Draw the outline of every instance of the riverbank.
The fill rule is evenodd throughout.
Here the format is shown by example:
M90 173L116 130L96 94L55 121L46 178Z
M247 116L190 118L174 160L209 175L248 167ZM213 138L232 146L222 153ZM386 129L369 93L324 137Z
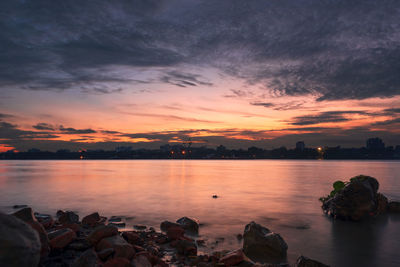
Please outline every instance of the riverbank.
M13 207L17 210L11 215L1 214L1 231L0 235L3 240L0 260L1 266L71 266L75 267L94 266L210 266L327 266L300 255L297 262L288 262L286 257L287 245L281 236L254 222L249 223L242 234L238 235L237 239L243 239L243 246L231 251L213 251L207 254L199 252L198 248L207 244L198 236L199 230L199 224L197 220L186 217L181 218L174 222L164 221L160 223L161 232L144 225L134 225L135 230L124 230L125 224L121 218L113 216L109 218L103 217L96 212L85 216L80 220L78 215L71 211L58 211L56 217L46 214L35 213L31 208L22 205Z

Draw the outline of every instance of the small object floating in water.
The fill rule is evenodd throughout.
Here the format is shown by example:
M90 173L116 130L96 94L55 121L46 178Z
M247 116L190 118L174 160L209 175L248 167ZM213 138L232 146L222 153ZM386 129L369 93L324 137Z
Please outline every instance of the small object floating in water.
M213 195L212 198L218 198L218 195Z

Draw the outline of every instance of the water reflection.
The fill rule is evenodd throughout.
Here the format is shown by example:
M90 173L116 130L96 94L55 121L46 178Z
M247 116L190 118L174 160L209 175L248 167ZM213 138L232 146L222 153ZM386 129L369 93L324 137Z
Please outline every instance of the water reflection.
M202 224L200 235L209 244L219 249L234 249L241 245L236 235L242 233L246 224L253 220L282 235L289 245L288 258L292 261L301 254L320 260L333 266L358 266L352 264L361 263L365 266L400 266L400 257L397 252L400 247L400 241L395 236L400 236L399 217L383 218L375 222L359 225L340 222L333 222L322 213L318 198L330 191L332 182L362 173L377 177L381 184L380 191L392 198L400 198L400 177L398 173L400 162L356 161L282 161L276 160L228 161L151 161L143 160L127 161L0 161L0 210L9 211L14 204L29 204L36 210L46 213L54 213L59 209L77 210L81 216L97 211L106 216L115 215L129 217L124 219L128 227L138 224L143 224L157 228L162 220L175 220L183 216L197 217ZM215 193L219 198L211 198Z

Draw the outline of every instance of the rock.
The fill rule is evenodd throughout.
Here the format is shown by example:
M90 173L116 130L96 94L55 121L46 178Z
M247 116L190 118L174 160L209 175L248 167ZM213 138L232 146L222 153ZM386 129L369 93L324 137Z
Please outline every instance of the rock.
M301 256L297 259L295 267L296 266L297 267L329 267L329 266L312 259L302 256Z
M383 194L379 193L377 193L376 196L376 205L377 205L376 209L376 213L377 215L386 213L388 209L388 200Z
M113 258L107 261L103 266L104 267L132 267L132 266L129 261L125 258L120 258L116 257L118 258Z
M244 255L242 250L240 249L233 251L225 255L224 257L220 258L219 262L224 264L227 266L233 266L238 264L243 261L245 256Z
M41 254L41 244L38 233L30 226L16 217L0 213L0 262L2 266L24 267L27 266L38 266Z
M98 259L97 254L92 250L94 249L88 249L78 258L75 260L71 267L95 267L100 266L98 263Z
M378 181L372 177L361 175L351 178L349 183L332 197L325 200L322 206L323 210L334 218L346 220L351 220L358 221L365 217L372 216L378 214L378 208L382 209L384 204L384 199L376 194L379 187ZM381 201L381 206L378 205L378 201Z
M141 239L139 235L135 232L123 232L122 235L123 238L129 243L133 245L141 243Z
M286 260L287 250L288 247L286 243L280 235L272 232L268 229L254 222L250 222L245 228L243 236L243 250L246 255L251 259L255 261L277 263L279 263Z
M136 267L151 267L152 265L147 256L142 254L138 254L133 260L133 265Z
M48 229L52 227L54 223L54 221L51 215L46 214L34 213L34 215L38 222L46 229Z
M186 217L183 217L179 219L178 218L177 223L180 225L187 231L190 233L194 234L198 234L199 226L199 225L197 220Z
M197 247L195 243L195 242L187 240L183 239L185 240L177 240L176 242L176 246L177 252L183 255L188 256L193 256L197 255Z
M160 225L160 229L165 232L167 231L169 227L173 226L177 227L176 226L180 227L180 225L179 224L168 221L163 221Z
M104 238L97 243L96 247L96 251L100 251L109 248L113 248L115 252L113 257L119 257L126 258L130 260L132 259L135 254L135 251L132 245L128 243L119 235L115 235L108 237Z
M105 261L115 252L114 248L107 248L102 250L97 253L98 257L103 261Z
M82 224L86 226L93 227L94 227L98 224L101 219L101 218L98 212L94 212L96 213L93 213L84 217L82 220Z
M76 250L78 251L82 251L87 250L91 246L86 239L76 239L68 245L68 249Z
M64 248L73 241L76 237L76 236L75 232L70 229L66 228L67 229L61 229L50 232L48 234L50 241L50 245L52 249L62 249Z
M116 227L112 226L97 226L87 237L87 241L92 245L94 245L102 239L108 237L113 236L118 234L118 230Z
M218 195L213 195L212 198L218 198Z
M43 258L47 256L50 250L49 245L49 240L46 232L43 226L38 222L33 213L32 209L29 206L28 208L24 208L12 214L14 216L28 224L38 233L40 239L41 245L41 257Z
M59 212L56 213L61 215L58 217L58 221L62 224L73 223L79 223L79 216L75 213L71 211L62 212L62 210L59 214Z
M61 225L58 225L54 228L57 229L67 229L67 228L72 230L77 233L78 232L81 230L81 226L79 224L75 223L65 223Z
M392 201L391 200L388 204L388 211L392 213L400 213L400 202Z
M173 240L180 239L184 236L185 231L182 227L178 226L173 226L168 228L167 233L168 238Z

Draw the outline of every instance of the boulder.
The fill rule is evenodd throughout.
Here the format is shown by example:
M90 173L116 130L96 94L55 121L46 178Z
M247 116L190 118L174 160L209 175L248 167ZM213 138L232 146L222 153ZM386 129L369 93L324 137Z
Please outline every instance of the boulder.
M103 266L104 267L132 267L132 266L129 261L125 258L121 258L117 257L118 258L113 258L107 261ZM138 267L137 265L136 267Z
M32 209L29 207L20 210L12 214L14 216L28 224L38 233L40 239L41 245L41 257L43 258L47 256L50 250L49 245L49 240L46 231L43 226L39 223L33 213Z
M123 232L122 235L123 238L129 243L133 245L140 244L142 240L138 233L134 232Z
M110 256L114 254L115 251L114 248L107 248L102 250L97 253L98 257L103 261L106 261Z
M75 223L79 223L79 216L75 213L71 211L62 212L64 211L59 211L57 212L58 220L61 224L68 224Z
M64 229L61 229L50 232L48 234L50 241L50 245L52 249L62 249L64 248L72 242L77 237L74 231L68 228Z
M118 233L118 229L116 227L112 226L97 226L87 237L87 241L92 245L94 245L102 239L106 237L108 237L119 234Z
M176 244L175 245L178 253L187 256L193 256L197 255L197 247L194 241L190 241L185 239L181 240L176 240Z
M97 254L92 250L94 249L88 249L78 258L74 261L71 267L95 267L100 266L98 263L98 259Z
M152 265L147 256L143 254L138 254L133 260L133 265L136 267L151 267Z
M20 267L31 266L38 266L40 260L41 250L41 244L38 233L30 226L16 217L0 213L0 266L7 266Z
M246 255L251 259L255 261L275 263L286 261L287 249L288 247L286 243L280 235L272 232L268 229L254 222L250 222L245 228L243 236L243 250Z
M130 260L132 259L135 254L135 250L132 245L128 243L119 235L115 235L108 237L104 238L97 243L96 247L96 251L101 251L105 249L112 248L114 249L115 253L114 252L114 257L119 257L126 258Z
M345 187L337 192L333 197L330 197L324 201L322 207L325 212L335 218L346 220L352 220L357 221L369 216L374 216L385 209L385 199L383 195L378 195L377 192L379 185L378 181L372 177L362 175L351 178L349 183L345 185Z
M165 232L167 231L169 227L175 226L176 228L176 226L180 227L180 225L179 224L168 221L163 221L160 225L160 229Z
M38 222L46 229L48 229L52 227L54 223L54 221L51 215L46 214L34 213L34 215Z
M383 194L379 193L377 193L376 196L376 213L377 215L386 213L388 209L388 200Z
M301 256L297 259L295 267L329 267L329 266L315 260L308 258L304 256Z
M186 217L183 217L179 219L178 218L177 223L181 226L187 231L190 233L194 234L198 234L199 228L199 224L197 220Z
M242 262L245 258L242 249L238 249L238 250L233 251L225 255L224 257L220 258L219 262L224 264L226 266L234 266Z
M174 240L181 239L184 235L185 231L182 227L178 226L171 226L173 227L169 227L166 232L169 239Z
M392 213L400 213L400 202L392 201L388 203L388 211Z
M100 222L101 218L98 212L94 212L96 213L93 213L84 217L82 220L82 224L86 226L93 227L97 225Z

